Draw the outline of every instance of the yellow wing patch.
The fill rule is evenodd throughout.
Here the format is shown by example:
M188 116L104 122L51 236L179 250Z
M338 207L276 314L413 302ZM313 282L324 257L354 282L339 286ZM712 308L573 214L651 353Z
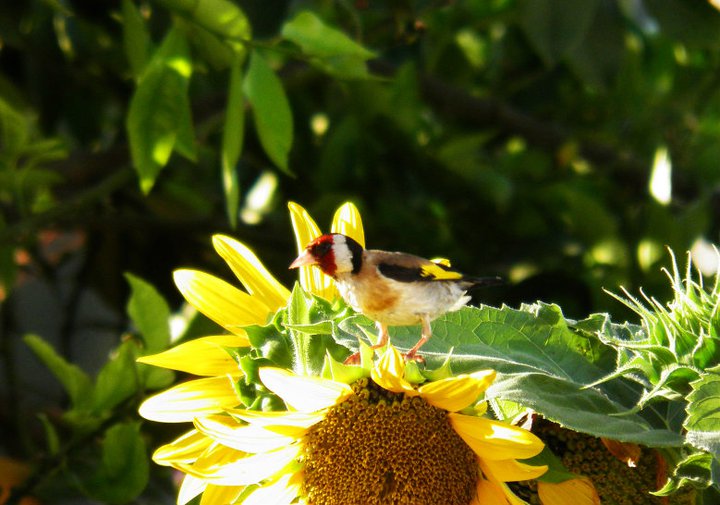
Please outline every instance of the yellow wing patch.
M423 265L421 268L421 277L430 278L434 280L451 280L460 279L464 276L457 271L447 270L441 266L433 259L434 264ZM449 266L449 262L446 260L440 264L445 265Z

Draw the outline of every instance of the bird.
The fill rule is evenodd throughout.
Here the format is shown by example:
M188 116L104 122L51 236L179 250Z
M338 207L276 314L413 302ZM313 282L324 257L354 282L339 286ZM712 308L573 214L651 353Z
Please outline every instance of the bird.
M342 297L354 310L375 321L379 334L378 342L370 347L377 349L384 347L389 340L389 326L421 325L421 337L405 355L406 360L424 361L417 352L432 336L431 321L448 312L459 309L471 299L467 291L475 287L502 284L500 277L470 277L452 268L446 260L430 260L412 254L371 249L366 249L351 237L337 233L322 235L311 241L290 265L290 269L312 265L333 278ZM355 353L346 362L356 362L360 353Z

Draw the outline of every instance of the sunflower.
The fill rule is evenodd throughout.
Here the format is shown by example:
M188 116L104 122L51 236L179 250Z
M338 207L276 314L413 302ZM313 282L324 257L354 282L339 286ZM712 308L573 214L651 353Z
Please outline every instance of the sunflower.
M245 504L284 503L333 504L337 503L390 504L441 503L450 505L523 503L509 489L505 482L534 479L546 472L547 466L531 466L518 461L539 454L544 444L529 431L477 415L476 401L494 379L495 372L489 370L449 377L417 386L406 379L406 365L399 351L390 346L369 368L356 367L361 377L349 384L339 380L299 375L281 368L262 367L258 376L265 387L283 400L287 410L269 412L243 409L227 409L225 413L195 420L196 435L203 434L212 441L207 447L198 447L199 455L191 462L179 465L182 470L199 481L233 490L234 498Z

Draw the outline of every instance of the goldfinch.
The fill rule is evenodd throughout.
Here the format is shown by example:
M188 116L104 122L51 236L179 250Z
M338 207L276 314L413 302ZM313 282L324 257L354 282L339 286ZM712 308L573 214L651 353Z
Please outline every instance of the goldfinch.
M431 337L431 321L449 311L459 309L470 300L466 290L474 287L501 283L499 277L468 277L444 264L406 253L364 249L358 242L343 234L327 234L319 237L308 244L303 252L290 264L290 269L312 264L335 279L340 294L354 310L365 315L377 323L380 338L373 348L383 347L389 339L388 326L422 325L421 337L405 356L409 360L416 359L418 351Z

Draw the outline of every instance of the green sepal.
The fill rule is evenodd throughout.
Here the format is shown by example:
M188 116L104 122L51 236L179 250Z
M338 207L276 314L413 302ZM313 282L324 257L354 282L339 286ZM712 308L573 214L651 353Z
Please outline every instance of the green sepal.
M426 380L432 381L436 381L449 378L453 376L451 365L451 358L453 349L451 348L441 366L435 369L431 370L424 369L420 371Z
M404 379L412 384L420 384L426 381L426 379L419 366L417 362L413 360L406 362L404 374Z
M362 341L359 341L360 366L369 372L373 367L374 363L373 357L375 353L373 349Z
M321 375L324 378L347 384L351 384L364 377L369 377L370 373L369 370L362 366L354 365L346 365L343 363L336 360L329 354L326 354Z

